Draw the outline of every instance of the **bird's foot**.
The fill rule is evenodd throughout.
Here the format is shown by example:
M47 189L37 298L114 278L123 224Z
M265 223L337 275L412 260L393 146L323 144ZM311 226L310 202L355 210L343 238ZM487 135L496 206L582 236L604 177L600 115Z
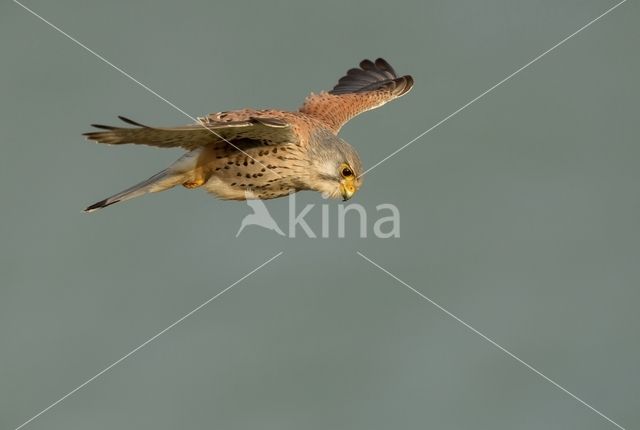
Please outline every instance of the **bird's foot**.
M190 189L197 188L203 185L205 182L204 178L201 178L197 179L185 182L182 185L186 188Z

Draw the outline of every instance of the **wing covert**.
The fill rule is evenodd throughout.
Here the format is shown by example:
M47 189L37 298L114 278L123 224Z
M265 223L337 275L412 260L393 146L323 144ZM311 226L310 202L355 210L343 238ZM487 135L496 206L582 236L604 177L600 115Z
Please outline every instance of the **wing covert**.
M332 90L318 94L310 94L300 109L301 112L314 117L322 121L333 131L337 134L342 126L352 118L364 112L381 106L388 102L404 95L413 87L413 78L409 75L398 77L392 66L382 58L378 58L375 62L365 59L360 64L360 68L355 68L348 70L345 76L341 77Z
M262 142L264 145L296 142L296 138L289 123L281 119L273 117L261 117L248 112L243 115L236 114L229 119L225 119L224 113L213 114L203 118L199 118L199 123L173 127L151 127L121 116L119 118L124 122L135 127L119 127L96 124L91 125L102 130L84 133L87 138L100 143L113 144L140 144L166 148L173 147L180 147L191 150L201 146L223 143L232 144L243 139Z

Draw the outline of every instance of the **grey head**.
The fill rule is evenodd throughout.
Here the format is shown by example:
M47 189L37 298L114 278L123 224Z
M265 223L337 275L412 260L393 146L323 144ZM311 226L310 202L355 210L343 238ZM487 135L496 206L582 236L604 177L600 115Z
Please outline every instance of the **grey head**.
M351 145L328 130L314 130L309 143L308 154L310 169L303 174L305 184L308 188L322 193L324 197L335 198L350 199L357 191L362 183L361 175L363 171L362 164L356 151Z

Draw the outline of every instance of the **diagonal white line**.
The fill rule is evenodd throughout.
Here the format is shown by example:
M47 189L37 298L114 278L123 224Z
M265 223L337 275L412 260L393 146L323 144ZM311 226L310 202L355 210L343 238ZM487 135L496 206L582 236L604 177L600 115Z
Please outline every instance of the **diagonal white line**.
M178 106L135 78L131 75L73 37L31 9L16 0L12 1L27 11L87 51L140 86L192 120L237 150L275 174L280 177L282 176L265 165L210 128L205 126L202 122L188 113Z
M611 12L628 0L623 0L618 3L571 34L521 67L498 82L441 120L384 158L363 172L361 176L367 173L397 154L430 132L456 115L489 93L539 60L543 57L557 48Z
M280 252L269 259L209 299L168 326L117 360L112 363L90 378L39 412L14 429L19 430L69 397L129 357L186 319L250 276L283 254L283 252Z
M357 254L365 260L382 271L389 276L409 289L455 320L500 350L544 379L588 408L599 415L606 420L622 430L626 429L580 398L566 389L558 383L551 379L535 368L478 330L428 297L399 278L357 250Z

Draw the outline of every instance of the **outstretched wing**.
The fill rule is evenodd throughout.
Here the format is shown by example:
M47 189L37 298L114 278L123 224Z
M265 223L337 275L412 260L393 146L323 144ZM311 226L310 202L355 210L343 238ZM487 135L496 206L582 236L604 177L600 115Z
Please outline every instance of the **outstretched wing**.
M180 147L190 150L207 145L225 143L235 147L246 142L258 142L265 145L274 144L294 143L298 140L289 123L279 118L259 116L260 111L245 110L233 112L213 114L203 118L199 118L199 123L175 127L150 127L121 116L119 118L123 121L135 127L133 128L118 127L95 124L92 126L105 131L99 131L84 133L87 138L101 143L112 144L125 144L130 143L147 145L159 147Z
M414 81L410 75L398 77L392 67L383 58L379 58L374 62L365 59L360 64L360 68L354 68L349 70L346 75L341 78L336 86L331 91L318 94L310 94L300 109L302 113L315 117L325 123L329 129L333 130L337 134L342 126L356 115L378 107L405 94L412 88Z

